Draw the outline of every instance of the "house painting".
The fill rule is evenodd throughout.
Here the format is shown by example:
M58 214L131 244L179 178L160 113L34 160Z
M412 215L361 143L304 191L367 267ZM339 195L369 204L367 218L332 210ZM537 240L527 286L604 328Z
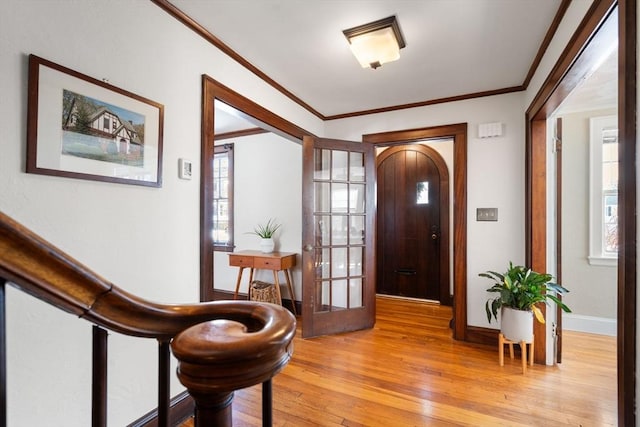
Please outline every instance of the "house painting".
M143 155L143 139L130 120L124 120L116 113L106 106L98 106L89 99L81 95L77 95L65 90L65 96L73 95L70 106L63 118L63 130L78 134L89 135L96 138L82 138L82 144L96 148L100 151L91 156L84 150L80 154L77 149L69 148L68 137L64 137L63 151L68 154L90 157L100 160L114 161L116 157L118 162L124 158L134 162L139 161ZM76 147L79 140L73 137ZM103 154L107 156L102 158L98 155Z

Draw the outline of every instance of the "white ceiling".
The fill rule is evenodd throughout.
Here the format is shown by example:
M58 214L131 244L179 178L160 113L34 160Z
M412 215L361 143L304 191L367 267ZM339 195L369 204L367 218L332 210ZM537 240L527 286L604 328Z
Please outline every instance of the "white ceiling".
M577 88L572 91L559 108L556 114L560 115L591 110L595 110L617 108L617 100L618 82L617 78L618 70L618 60L617 49L608 53L605 61L586 79L581 82Z
M599 36L600 56L591 70L563 102L556 113L565 114L590 110L617 108L618 82L618 14L613 12L598 31Z
M523 84L562 0L274 0L168 0L254 66L325 117L387 107L421 102L519 86ZM342 30L396 14L407 45L401 52L401 59L374 70L361 68L351 52ZM216 124L222 123L221 117L216 116Z

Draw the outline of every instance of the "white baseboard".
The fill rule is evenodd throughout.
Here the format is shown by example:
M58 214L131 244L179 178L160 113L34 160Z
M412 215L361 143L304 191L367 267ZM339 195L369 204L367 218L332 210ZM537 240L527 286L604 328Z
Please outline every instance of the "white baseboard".
M617 323L616 319L598 317L563 313L562 318L562 328L566 330L590 333L604 335L613 336L617 336Z

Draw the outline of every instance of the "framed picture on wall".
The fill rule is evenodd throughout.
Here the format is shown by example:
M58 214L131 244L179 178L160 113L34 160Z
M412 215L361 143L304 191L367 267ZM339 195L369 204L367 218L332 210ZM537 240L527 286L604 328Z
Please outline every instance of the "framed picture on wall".
M34 55L29 56L27 136L27 173L157 187L162 186L162 169L163 105L77 72Z

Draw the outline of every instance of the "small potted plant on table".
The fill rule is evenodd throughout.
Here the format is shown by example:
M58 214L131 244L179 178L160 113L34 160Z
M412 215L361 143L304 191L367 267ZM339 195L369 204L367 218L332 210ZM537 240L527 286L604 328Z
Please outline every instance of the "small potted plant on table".
M266 224L258 224L250 234L255 234L261 238L260 246L260 250L264 253L269 253L273 252L275 245L273 238L274 234L281 226L281 224L277 224L273 218L270 218Z

